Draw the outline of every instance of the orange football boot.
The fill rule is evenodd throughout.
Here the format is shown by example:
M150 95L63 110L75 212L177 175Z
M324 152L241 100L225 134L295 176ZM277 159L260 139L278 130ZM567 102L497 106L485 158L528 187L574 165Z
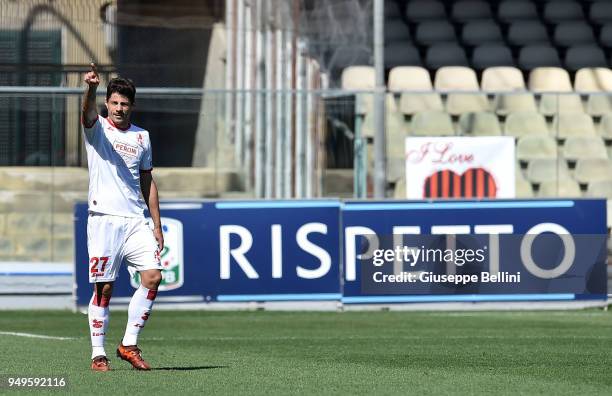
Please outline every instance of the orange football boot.
M92 359L91 368L94 371L100 371L105 372L110 370L109 360L103 354Z
M136 345L130 346L125 346L120 344L117 349L117 357L130 363L135 369L140 370L150 370L151 368L147 362L142 359L141 355L141 351Z

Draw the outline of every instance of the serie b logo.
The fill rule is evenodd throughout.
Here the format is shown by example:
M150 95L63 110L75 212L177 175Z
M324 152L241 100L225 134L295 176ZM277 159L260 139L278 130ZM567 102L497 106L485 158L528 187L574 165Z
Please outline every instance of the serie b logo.
M170 218L161 217L161 221L164 240L164 248L159 254L162 267L162 281L158 289L160 291L164 291L173 290L181 287L184 282L183 234L183 228L182 223L178 220ZM140 277L137 272L131 279L131 285L136 289L140 284ZM150 226L152 226L152 219L147 219Z

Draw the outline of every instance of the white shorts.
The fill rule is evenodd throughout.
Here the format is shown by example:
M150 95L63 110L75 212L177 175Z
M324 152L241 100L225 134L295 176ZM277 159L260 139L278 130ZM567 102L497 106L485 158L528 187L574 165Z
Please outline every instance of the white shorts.
M152 231L144 217L126 217L95 213L90 212L88 217L87 232L89 260L89 283L104 282L111 282L116 279L124 258L131 276L140 271L152 269L162 269L160 261L158 246Z

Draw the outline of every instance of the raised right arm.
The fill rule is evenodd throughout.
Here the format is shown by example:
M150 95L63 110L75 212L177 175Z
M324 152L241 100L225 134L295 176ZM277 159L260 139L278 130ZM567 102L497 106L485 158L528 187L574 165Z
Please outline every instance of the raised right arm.
M83 100L82 115L81 113L82 122L85 127L92 127L97 120L98 114L96 106L96 91L100 81L95 64L91 63L91 70L85 74L84 80L87 85L84 95Z

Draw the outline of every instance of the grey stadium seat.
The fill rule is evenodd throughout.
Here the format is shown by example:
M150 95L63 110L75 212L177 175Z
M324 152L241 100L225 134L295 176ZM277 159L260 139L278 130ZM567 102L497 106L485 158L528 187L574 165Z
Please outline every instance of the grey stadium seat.
M480 0L461 0L454 3L452 8L451 15L452 19L458 22L464 23L472 20L485 19L491 19L492 17L490 5L486 1Z
M402 18L402 15L401 10L397 2L393 1L386 1L384 4L384 12L385 20L387 20L393 18Z
M475 48L472 57L472 65L477 70L482 70L489 67L506 66L514 66L514 62L511 50L503 44L485 44Z
M494 136L503 134L497 117L494 113L486 112L468 112L460 115L458 125L459 133L460 135L475 136Z
M565 56L565 68L573 72L585 67L606 67L607 65L605 55L602 49L595 45L581 45L575 46L569 48Z
M584 14L582 8L579 3L569 0L564 1L549 1L544 7L543 16L545 21L553 24L570 20L580 20L584 19Z
M561 67L561 61L556 49L548 45L531 45L524 47L520 50L518 64L523 69L530 70L537 67L544 67L548 66Z
M390 69L397 66L419 66L422 64L418 50L412 45L401 42L394 42L385 46L385 56L384 54L385 69Z
M602 27L599 37L601 45L605 48L608 49L612 49L612 23L608 23Z
M463 48L456 44L452 43L443 43L434 45L428 48L425 59L426 66L432 69L437 69L444 66L468 66L468 60Z
M419 44L428 46L433 44L445 42L456 42L456 33L453 26L449 22L445 21L426 21L419 24L416 30L415 37L415 41Z
M508 41L509 45L520 46L547 43L549 43L549 37L545 26L540 22L536 20L531 20L529 21L518 21L511 24L508 31Z
M520 138L518 140L516 148L516 156L519 161L529 161L541 158L557 158L557 144L553 137L538 135L528 135Z
M512 0L504 0L499 4L498 15L499 20L505 23L509 23L513 21L538 19L537 9L534 3L530 1Z
M406 19L410 22L419 22L427 20L444 19L446 18L444 7L441 2L434 0L412 0L406 4L405 15Z
M557 25L554 31L554 41L556 45L563 47L568 47L576 45L591 44L596 41L593 31L590 25L582 21L574 21L570 22L564 22Z
M612 23L612 3L606 0L602 0L591 4L589 11L589 19L593 22L597 24L602 25L608 23Z
M526 112L517 112L509 114L505 121L504 132L505 135L513 136L518 138L529 135L541 135L548 136L549 132L547 124L544 116L534 111L528 111Z
M499 25L492 21L488 20L482 21L472 21L465 24L462 30L462 41L465 45L474 46L490 43L499 43L503 42L503 37Z
M450 136L455 135L450 115L443 111L427 111L417 113L414 115L410 129L412 134L418 136Z
M391 19L386 21L384 25L385 35L385 42L386 44L397 41L401 41L405 42L410 40L410 31L407 25L400 19Z

